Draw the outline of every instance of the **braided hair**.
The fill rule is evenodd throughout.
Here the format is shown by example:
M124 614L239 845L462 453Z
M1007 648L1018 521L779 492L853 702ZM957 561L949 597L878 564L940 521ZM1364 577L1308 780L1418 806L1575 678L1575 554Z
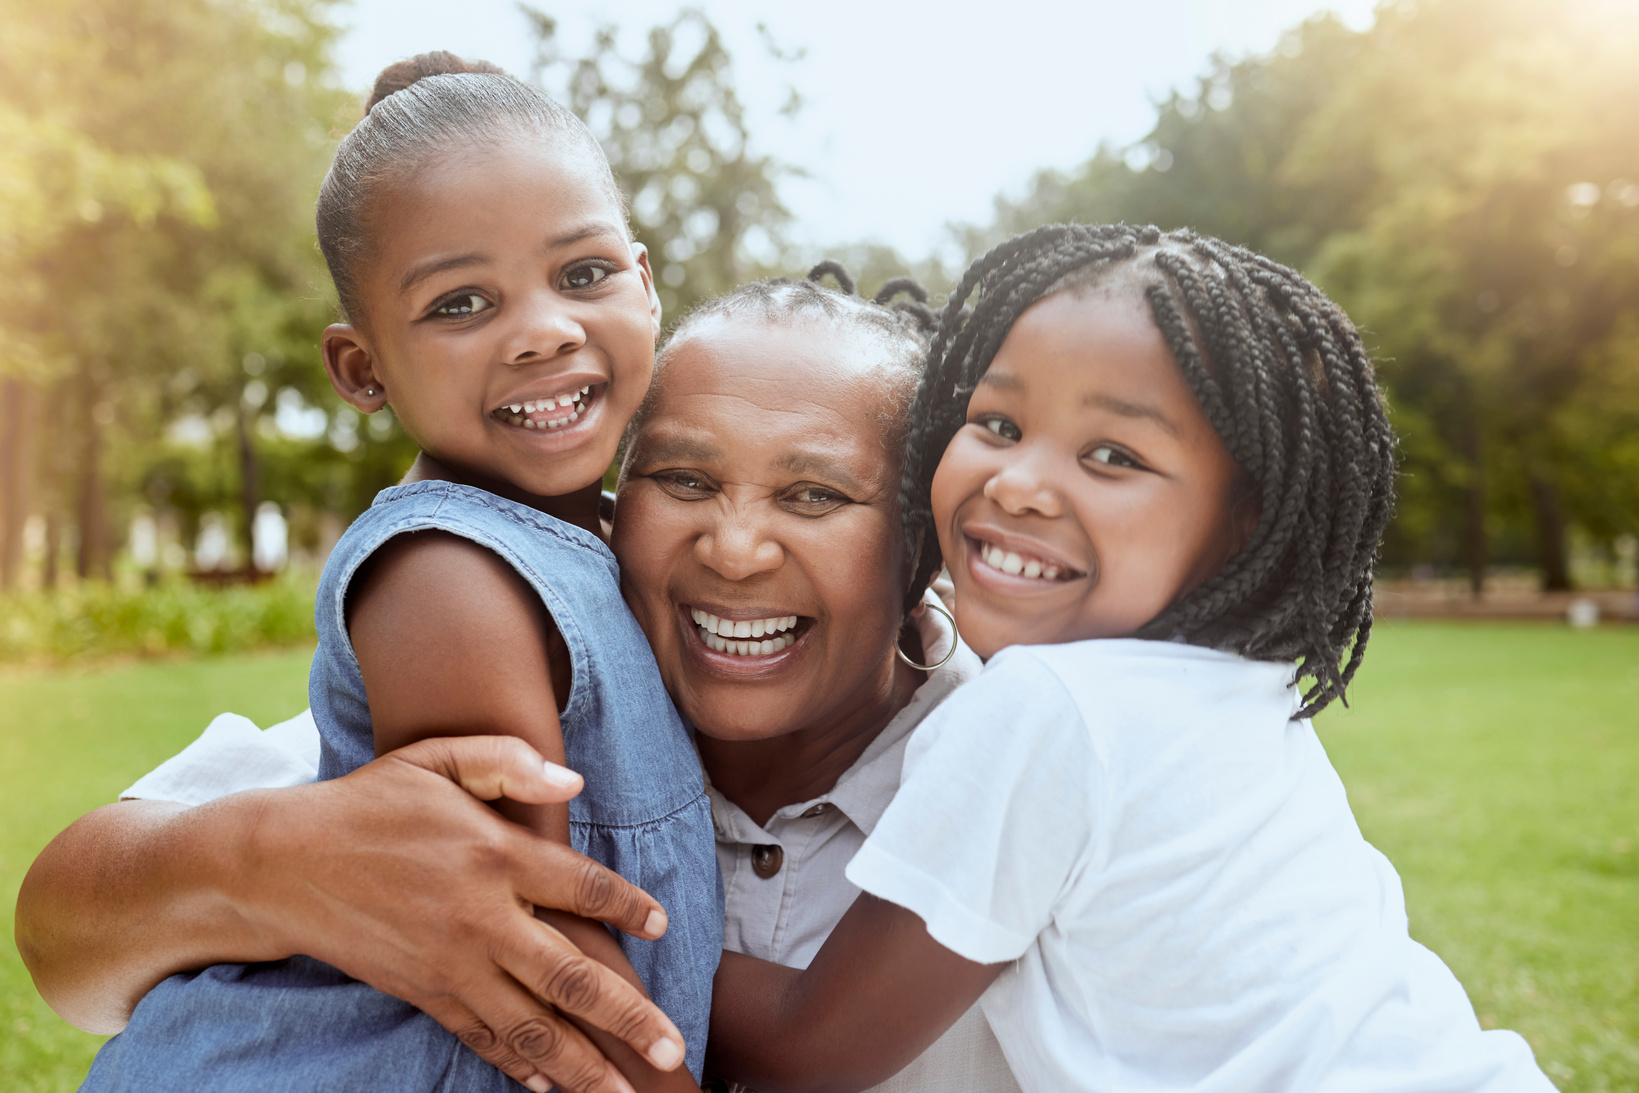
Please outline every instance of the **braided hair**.
M1372 565L1391 510L1396 447L1368 356L1354 327L1342 310L1297 273L1251 251L1183 230L1163 233L1154 227L1051 225L1018 236L991 250L969 268L943 310L913 407L901 490L908 546L918 560L913 588L928 581L941 565L930 501L933 473L948 443L965 422L968 401L1015 321L1031 305L1055 292L1088 288L1117 276L1136 283L1176 363L1260 504L1259 522L1245 545L1217 574L1179 596L1135 635L1223 649L1256 659L1300 662L1300 675L1311 680L1296 718L1310 717L1343 696L1365 653L1372 625Z
M875 334L885 347L881 365L897 396L889 416L888 440L896 450L903 444L907 422L907 411L919 383L929 338L939 322L936 313L928 306L928 291L912 277L890 278L870 300L858 295L855 280L838 261L825 260L813 267L803 279L777 277L743 284L724 294L705 301L687 313L667 335L657 352L654 384L628 429L628 438L647 419L659 397L660 377L672 350L695 329L713 319L749 316L764 322L789 321L805 317L819 318ZM835 290L823 283L827 275L836 281Z

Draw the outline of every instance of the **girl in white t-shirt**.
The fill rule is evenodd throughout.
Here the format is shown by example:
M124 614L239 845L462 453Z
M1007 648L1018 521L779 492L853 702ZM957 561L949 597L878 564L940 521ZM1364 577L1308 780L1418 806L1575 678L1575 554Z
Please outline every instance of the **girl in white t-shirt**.
M989 664L919 727L906 752L904 785L846 872L864 893L803 973L725 953L712 1018L707 1070L765 1091L861 1089L898 1070L978 998L1024 1090L1487 1092L1552 1089L1517 1034L1481 1030L1462 988L1440 960L1409 937L1399 877L1361 835L1308 718L1342 696L1366 649L1371 625L1371 567L1390 508L1395 446L1366 353L1348 317L1298 274L1244 250L1184 232L1055 225L1002 244L970 268L946 307L917 402L905 480L905 504L924 578L943 560L955 581L958 629Z

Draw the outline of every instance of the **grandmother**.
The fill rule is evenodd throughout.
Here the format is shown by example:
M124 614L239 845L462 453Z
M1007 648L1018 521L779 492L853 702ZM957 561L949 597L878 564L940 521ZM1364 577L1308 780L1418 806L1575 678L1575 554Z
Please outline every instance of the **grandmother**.
M857 894L843 871L896 792L907 736L932 708L980 667L930 595L907 617L911 573L897 504L905 417L919 375L925 307L864 302L840 267L827 263L842 292L809 281L753 283L687 316L660 354L654 385L628 436L612 536L628 602L648 637L669 693L695 730L713 809L726 901L725 948L791 966L806 966ZM521 762L519 742L494 737L423 741L335 781L314 784L318 737L306 715L265 732L225 716L188 750L64 832L36 859L18 898L17 943L42 995L65 1019L91 1032L118 1032L138 1000L163 977L209 965L311 955L422 1008L516 1078L542 1072L569 1090L620 1090L622 1084L555 1007L623 1036L635 1036L648 1004L530 918L529 904L558 907L641 933L655 905L615 875L500 818L466 791L488 797ZM1011 1090L1017 1087L977 1006L882 1090Z

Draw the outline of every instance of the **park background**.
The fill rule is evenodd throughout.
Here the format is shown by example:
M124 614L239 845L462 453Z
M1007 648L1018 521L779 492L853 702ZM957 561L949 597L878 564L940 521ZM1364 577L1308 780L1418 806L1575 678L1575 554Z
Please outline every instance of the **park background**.
M0 627L0 1087L72 1090L100 1040L69 1029L35 995L9 937L15 889L35 852L75 816L106 801L229 708L268 724L302 708L317 568L344 525L405 469L413 450L387 409L365 419L331 394L315 346L335 307L311 229L316 187L375 67L415 50L446 45L538 81L588 120L631 200L635 234L651 247L668 316L740 281L840 257L867 289L910 271L941 297L970 258L1013 232L1058 219L1189 226L1271 254L1314 278L1357 319L1376 358L1403 449L1399 507L1380 560L1380 630L1350 702L1319 725L1366 832L1404 874L1413 932L1458 971L1484 1024L1519 1029L1563 1090L1639 1089L1639 599L1639 64L1639 4L1632 0L1419 0L1314 13L1312 0L1159 3L1146 24L1125 5L831 4L806 25L723 0L696 10L634 2L610 25L575 9L311 0L0 0ZM987 45L949 37L965 19Z

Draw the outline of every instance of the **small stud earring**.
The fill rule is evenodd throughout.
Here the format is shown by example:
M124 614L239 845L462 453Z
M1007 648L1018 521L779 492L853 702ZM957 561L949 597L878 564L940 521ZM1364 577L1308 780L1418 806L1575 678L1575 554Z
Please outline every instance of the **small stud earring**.
M377 393L376 389L373 385L367 387L365 392L368 397L374 397Z

